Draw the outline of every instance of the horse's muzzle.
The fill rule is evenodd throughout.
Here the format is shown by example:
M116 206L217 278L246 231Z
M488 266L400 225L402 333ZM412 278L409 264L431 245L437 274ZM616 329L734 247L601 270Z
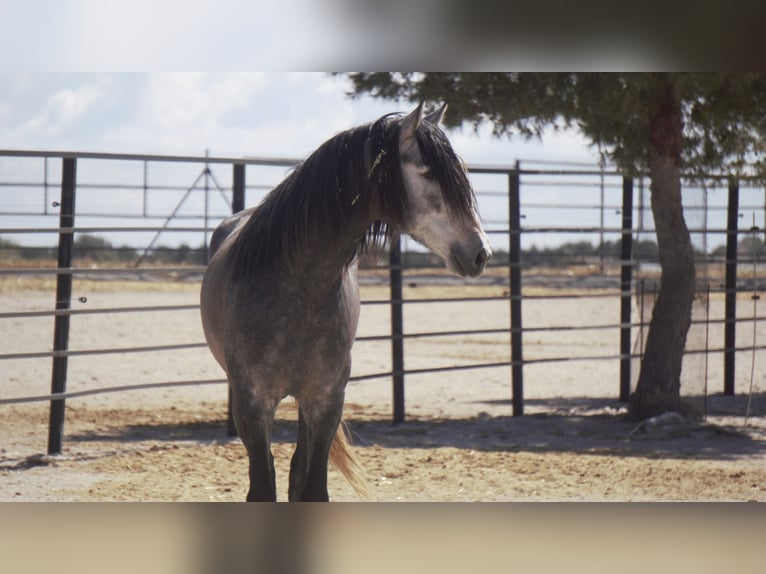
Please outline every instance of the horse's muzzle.
M451 250L449 265L458 275L462 276L477 277L483 273L489 260L491 259L492 252L488 245L483 245L476 251L467 251L463 248L457 247Z

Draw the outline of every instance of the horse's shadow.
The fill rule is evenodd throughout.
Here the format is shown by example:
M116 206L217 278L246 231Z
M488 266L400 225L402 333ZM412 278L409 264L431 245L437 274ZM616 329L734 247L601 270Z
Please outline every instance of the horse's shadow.
M766 454L766 429L762 421L766 414L766 393L759 393L751 399L750 426L743 425L747 396L726 397L719 395L708 398L709 415L728 415L735 424L726 426L698 421L687 421L645 431L624 415L625 407L610 399L574 398L524 401L530 414L521 417L480 415L470 418L411 418L396 426L387 418L374 419L361 415L364 409L351 407L347 427L356 448L429 449L448 447L488 452L545 452L659 458L731 460L749 456ZM206 419L183 422L152 422L80 432L69 437L74 442L96 442L109 441L132 442L153 441L219 443L234 439L226 438L226 418L216 415ZM293 443L297 433L297 423L292 418L277 418L274 423L273 443ZM476 407L479 411L490 402L479 402Z

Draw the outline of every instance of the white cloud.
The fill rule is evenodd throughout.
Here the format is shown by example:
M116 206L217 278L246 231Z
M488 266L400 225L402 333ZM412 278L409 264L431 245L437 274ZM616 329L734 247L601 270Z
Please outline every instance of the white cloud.
M153 74L6 74L0 77L0 137L4 147L166 154L203 154L207 148L214 155L284 157L303 158L334 133L375 119L385 113L408 110L410 104L382 101L363 96L353 100L347 97L348 81L321 73L157 73ZM546 133L542 141L492 137L490 128L483 126L476 136L470 126L448 134L458 153L469 163L511 163L517 159L595 160L596 152L588 149L586 140L577 133Z
M364 122L370 121L392 109L391 104L371 101L360 103L347 98L339 83L325 74L308 73L226 74L184 73L178 74L159 73L139 77L143 79L136 96L138 100L134 116L124 118L104 131L103 140L116 151L131 151L151 153L203 153L206 148L216 155L236 155L302 158L335 133Z
M466 126L462 129L449 134L455 150L469 163L490 164L512 164L517 160L538 160L597 163L597 153L588 147L588 141L581 133L572 131L555 132L551 129L545 130L541 138L528 139L521 136L493 136L490 125L482 125L475 133L472 126Z
M191 73L150 74L143 104L144 119L163 129L182 128L199 125L210 128L218 125L225 114L244 111L251 103L256 94L266 87L268 83L264 74L258 73L220 74Z
M78 89L70 90L62 90L54 94L43 109L41 116L32 120L46 127L49 133L56 133L70 126L82 116L101 94L97 87L88 85Z
M134 71L259 69L264 70L305 68L315 55L327 52L321 33L329 27L321 0L282 0L278 2L254 2L250 0L133 0L46 0L28 1L4 0L0 5L0 49L15 56L7 59L1 65L4 70Z
M114 151L128 151L137 153L182 154L200 154L209 148L214 154L237 153L242 137L247 138L250 127L266 118L272 118L273 114L261 114L262 119L253 119L253 112L257 107L257 101L270 93L270 80L268 75L260 73L209 74L205 73L157 73L132 77L131 82L140 84L134 93L133 112L103 129L101 142Z
M4 114L8 122L3 134L4 139L14 142L44 142L54 138L58 138L78 129L78 125L104 94L103 87L99 81L75 87L58 88L46 97L41 107L26 118L20 118L14 113L16 108L20 107L20 102L4 102L5 109Z

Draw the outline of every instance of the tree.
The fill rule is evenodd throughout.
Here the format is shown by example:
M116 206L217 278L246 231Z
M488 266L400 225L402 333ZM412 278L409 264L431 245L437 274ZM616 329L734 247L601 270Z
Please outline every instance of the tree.
M756 261L761 260L766 256L766 245L760 237L754 235L742 238L738 244L738 258L741 260L747 260L752 261L754 257Z
M681 173L701 174L712 171L736 174L763 169L762 141L766 135L766 74L639 73L635 74L573 73L350 73L354 96L361 94L396 100L449 102L446 125L457 128L467 122L476 125L491 123L494 135L540 136L545 128L578 129L602 149L628 175L648 170L661 273L661 285L649 329L638 384L630 402L630 416L641 419L673 410L685 410L680 397L680 376L695 289L695 275L692 245L681 205Z
M114 259L113 252L114 247L109 241L101 237L85 234L83 234L76 237L73 244L74 252L80 257L87 258L97 262L104 262Z

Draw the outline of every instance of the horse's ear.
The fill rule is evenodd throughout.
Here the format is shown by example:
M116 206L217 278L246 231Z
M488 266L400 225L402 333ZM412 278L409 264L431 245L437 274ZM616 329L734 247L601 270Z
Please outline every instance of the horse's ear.
M440 108L436 110L425 116L425 121L438 126L443 120L448 104L445 102Z
M418 127L423 120L423 112L424 102L421 102L415 110L414 110L402 120L400 132L400 142L414 137Z

